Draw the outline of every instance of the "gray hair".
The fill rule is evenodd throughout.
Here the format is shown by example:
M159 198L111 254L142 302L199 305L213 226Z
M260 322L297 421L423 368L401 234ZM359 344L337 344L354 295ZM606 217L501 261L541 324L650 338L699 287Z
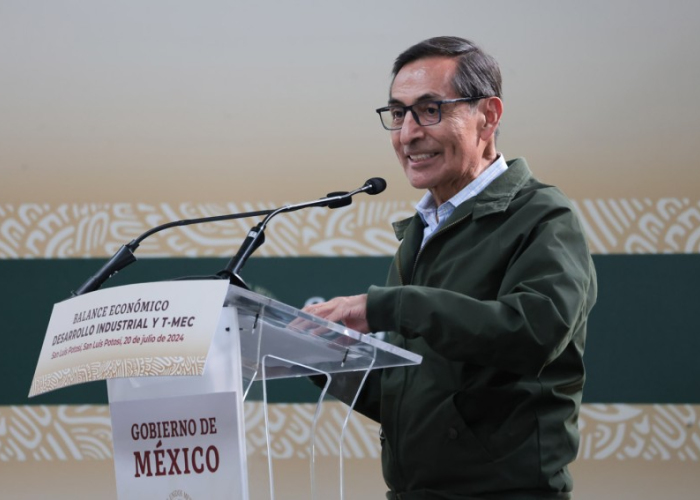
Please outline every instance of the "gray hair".
M451 36L442 36L428 39L414 45L399 55L394 63L392 71L392 82L403 66L414 61L430 57L447 57L456 58L458 62L453 82L454 89L460 97L490 96L502 97L501 87L502 83L500 69L496 60L471 41L462 38Z

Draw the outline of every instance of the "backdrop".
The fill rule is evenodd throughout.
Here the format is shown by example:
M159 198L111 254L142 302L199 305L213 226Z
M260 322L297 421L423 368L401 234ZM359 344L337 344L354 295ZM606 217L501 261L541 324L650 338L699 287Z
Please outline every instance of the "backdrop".
M389 223L411 215L421 193L409 187L374 110L387 102L392 60L409 45L432 36L450 34L472 38L498 59L503 71L505 110L498 147L507 158L526 157L536 177L567 192L583 220L600 277L600 298L590 323L587 360L589 375L582 418L582 447L574 469L577 498L684 498L695 496L700 483L700 374L696 284L700 275L700 174L693 160L700 122L700 34L696 28L700 5L680 0L664 5L650 0L501 2L391 0L382 2L297 1L287 2L152 0L148 1L0 0L0 340L0 375L0 491L14 498L107 498L115 496L108 411L102 385L88 385L28 401L26 397L52 304L63 299L122 245L157 224L176 219L269 208L358 187L369 177L385 177L389 187L380 197L358 197L352 206L334 211L315 209L278 217L244 275L255 289L298 307L313 298L360 292L372 283L381 283L396 243ZM120 274L110 285L218 271L237 248L256 219L166 231L146 240L137 252L142 261ZM303 467L309 445L292 430L307 427L308 404L316 395L304 385L279 385L275 393L281 438L293 452L279 451L280 468L291 478ZM374 423L357 419L349 459L363 480L351 486L357 498L380 498L383 493ZM252 433L259 432L259 402L247 406ZM247 443L250 463L263 459L266 452L253 441ZM285 498L309 497L302 484Z

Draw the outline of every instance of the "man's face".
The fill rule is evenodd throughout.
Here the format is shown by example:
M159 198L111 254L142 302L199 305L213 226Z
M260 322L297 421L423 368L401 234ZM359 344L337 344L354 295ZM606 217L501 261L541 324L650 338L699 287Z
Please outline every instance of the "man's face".
M480 162L485 145L478 135L478 122L481 114L472 110L467 102L442 104L442 121L435 125L421 126L416 123L411 113L407 113L402 128L391 132L392 143L398 158L411 185L416 188L430 190L439 206L476 178L482 169ZM408 105L427 100L443 100L461 97L455 91L452 83L457 61L446 57L432 57L415 61L404 66L395 77L390 91L390 103Z

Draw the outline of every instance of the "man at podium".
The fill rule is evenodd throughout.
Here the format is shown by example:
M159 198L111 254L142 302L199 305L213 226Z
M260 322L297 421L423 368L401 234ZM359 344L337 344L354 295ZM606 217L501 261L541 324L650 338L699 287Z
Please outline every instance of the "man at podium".
M411 186L426 191L413 218L393 224L400 245L388 273L386 286L371 286L365 295L337 298L305 310L362 332L388 331L388 341L424 357L421 365L386 369L370 376L355 409L381 423L382 461L389 499L465 499L534 500L571 498L573 482L566 466L576 458L579 441L577 422L585 376L583 360L587 318L596 298L595 272L582 228L568 199L558 189L535 180L524 158L507 161L497 149L496 139L503 110L500 70L495 60L470 41L454 37L435 37L412 46L396 58L387 105L376 110Z

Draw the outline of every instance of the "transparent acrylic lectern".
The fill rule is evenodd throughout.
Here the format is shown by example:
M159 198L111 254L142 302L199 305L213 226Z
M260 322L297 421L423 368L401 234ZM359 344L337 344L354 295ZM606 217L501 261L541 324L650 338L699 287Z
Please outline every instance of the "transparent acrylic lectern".
M217 393L235 394L236 401L230 401L241 409L243 401L251 392L252 383L262 381L262 395L265 418L269 480L264 492L248 490L244 428L239 434L243 442L230 444L243 449L239 479L240 489L232 493L230 498L286 498L275 481L268 414L267 393L267 381L282 378L321 376L326 380L316 407L311 432L310 468L311 498L318 499L315 443L316 425L322 409L321 402L331 385L333 396L348 404L348 411L338 438L339 454L339 479L338 498L344 498L343 438L356 397L371 370L421 363L421 357L380 340L371 335L365 335L306 313L287 305L239 287L229 286L217 329L214 335L202 376L145 377L135 378L112 378L107 381L110 404L116 403ZM343 384L337 384L338 379L343 379Z

